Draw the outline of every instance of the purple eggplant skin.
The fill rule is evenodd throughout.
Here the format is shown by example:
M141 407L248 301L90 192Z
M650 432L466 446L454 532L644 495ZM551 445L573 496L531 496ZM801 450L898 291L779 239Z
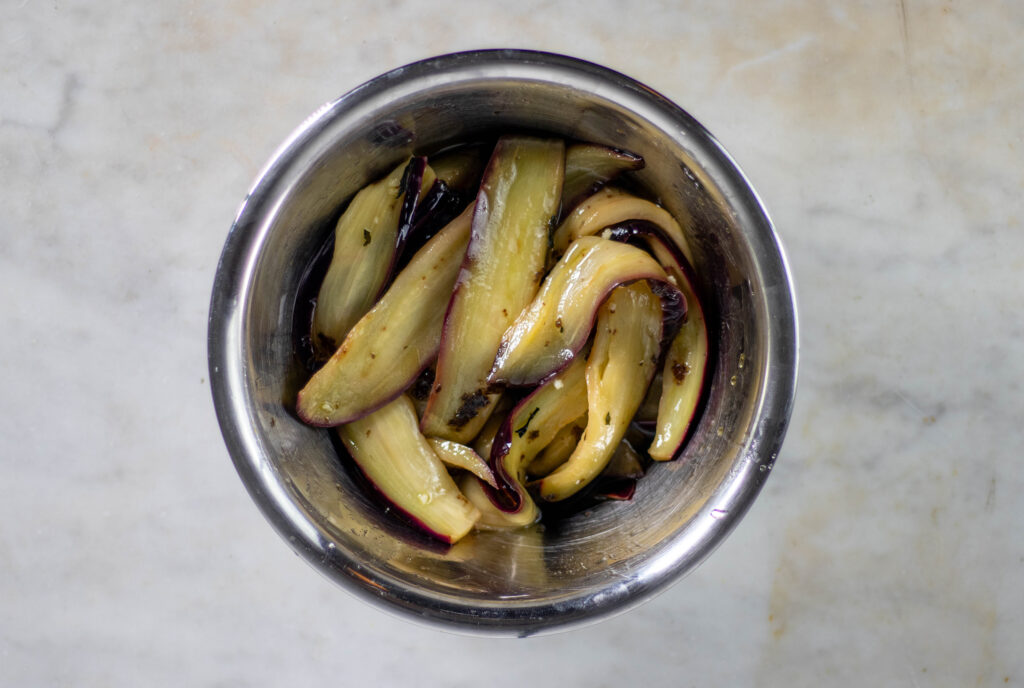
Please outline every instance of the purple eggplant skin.
M490 463L496 482L496 487L481 482L487 495L495 506L507 513L518 513L525 505L525 501L530 498L524 493L524 489L515 478L509 475L504 466L503 458L510 450L513 430L511 420L514 416L514 410L501 425L493 441Z
M395 261L401 255L414 225L414 221L423 195L421 189L425 172L427 168L427 158L419 156L411 159L405 171L401 191L404 195L395 240Z
M682 251L663 229L654 223L644 220L631 220L606 228L609 239L634 244L643 243L651 250L656 258L663 264L667 262L664 258L669 257L692 284L695 280L695 273L689 261Z
M399 252L397 265L393 274L397 274L420 249L437 233L463 212L469 202L469 198L451 189L442 179L436 179L433 184L420 201L415 209L405 241L404 249Z
M682 292L674 285L669 282L664 282L652 280L648 280L649 288L661 299L663 317L661 347L660 347L662 359L667 348L678 332L687 315L688 303Z

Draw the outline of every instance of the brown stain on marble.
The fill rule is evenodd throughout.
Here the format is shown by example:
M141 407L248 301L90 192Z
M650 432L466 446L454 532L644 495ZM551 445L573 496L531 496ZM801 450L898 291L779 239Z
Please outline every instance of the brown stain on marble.
M784 530L783 547L771 585L767 621L770 642L765 646L757 685L774 686L793 678L793 668L813 657L823 676L846 681L864 671L879 678L862 664L874 656L881 666L912 667L986 686L1001 667L995 648L1000 616L992 589L965 578L962 566L970 525L943 507L955 489L955 477L947 470L921 489L927 492L925 500L888 503L886 485L867 490L854 478L850 484L829 490L806 504ZM933 630L956 628L956 651L943 650L939 641L931 640ZM920 504L929 502L935 505L920 515Z
M982 127L964 141L961 158L968 161L971 147L993 145L1002 132L1015 130L1019 109L1014 98L1019 89L1005 87L1018 79L1008 66L1022 63L1022 42L1012 34L1013 21L1006 21L1003 36L991 35L991 16L977 17L967 6L933 5L903 1L889 6L802 4L785 11L760 11L747 18L742 26L708 45L722 87L741 92L757 109L806 134L806 145L818 147L833 138L871 150L895 147L932 147L978 117L991 120L992 128Z

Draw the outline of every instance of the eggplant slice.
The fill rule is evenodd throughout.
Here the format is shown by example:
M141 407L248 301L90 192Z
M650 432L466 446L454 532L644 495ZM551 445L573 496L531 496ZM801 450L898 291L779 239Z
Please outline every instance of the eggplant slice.
M470 243L445 319L435 383L421 425L425 434L465 443L476 435L489 416L499 395L487 379L504 332L519 312L531 301L542 279L548 247L549 224L558 207L564 171L564 142L530 137L504 137L499 140L485 172L475 206Z
M317 350L329 356L356 322L369 310L387 284L411 224L421 194L425 194L434 181L434 175L423 158L413 158L397 166L386 178L362 188L353 198L336 225L332 260L318 294L313 320L313 340Z
M706 394L706 378L709 356L708 330L705 315L695 289L693 269L681 252L658 225L642 221L632 221L610 228L610 239L625 241L643 241L665 270L673 284L680 290L687 303L687 309L678 331L667 348L661 376L655 436L648 451L651 457L658 461L666 461L674 458L689 435L693 422Z
M492 445L490 463L498 483L497 490L482 485L482 492L467 490L466 495L485 515L484 521L492 526L516 527L534 522L539 516L539 510L525 488L525 469L541 449L548 445L563 427L579 418L587 409L586 364L582 356L561 372L521 401L507 417L500 427ZM493 509L481 503L479 495L484 494L494 507Z
M539 495L547 501L557 501L568 498L583 489L605 469L624 436L633 417L644 398L659 361L663 330L662 303L645 281L616 288L600 309L593 343L586 364L586 381L588 418L586 430L572 454L564 464L539 481Z
M467 471L493 487L497 488L497 483L487 462L472 448L466 445L448 440L436 438L427 438L429 443L443 463L450 467Z
M314 426L327 427L355 420L392 400L410 386L437 355L444 316L469 240L471 213L468 209L422 248L399 275L378 303L357 323L331 358L309 381L298 395L297 412L304 421Z
M452 543L467 535L481 514L462 494L427 440L419 431L418 422L412 402L404 395L357 421L338 427L337 433L357 465L370 482L399 510L426 532L445 542Z
M693 265L693 255L680 225L670 213L663 208L651 202L624 191L612 188L605 188L588 198L564 219L553 235L553 249L556 255L564 253L572 242L580 237L597 234L608 227L632 220L641 220L650 222L660 227L684 255L689 263Z

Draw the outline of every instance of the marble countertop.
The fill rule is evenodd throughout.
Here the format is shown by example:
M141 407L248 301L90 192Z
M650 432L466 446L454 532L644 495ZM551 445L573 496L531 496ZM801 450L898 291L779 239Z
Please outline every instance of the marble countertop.
M615 686L1024 685L1024 434L1020 420L1024 374L1024 78L1024 5L1011 2L725 3L518 3L312 2L261 1L133 3L12 0L0 8L0 378L0 685L262 685ZM295 556L266 523L242 487L223 445L213 411L206 365L206 316L214 269L231 220L252 179L280 141L316 107L390 67L452 50L498 46L546 49L590 59L634 76L682 104L717 136L760 190L787 248L798 289L801 320L800 389L790 432L770 480L747 518L707 562L669 591L632 612L578 631L519 641L456 636L391 617L339 590Z

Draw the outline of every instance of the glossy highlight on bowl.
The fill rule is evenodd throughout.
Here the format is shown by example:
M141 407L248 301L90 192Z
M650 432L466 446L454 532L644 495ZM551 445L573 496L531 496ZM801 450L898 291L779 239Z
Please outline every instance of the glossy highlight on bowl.
M209 363L214 403L225 441L242 481L265 516L289 544L318 570L369 602L410 617L462 631L523 635L584 624L633 607L676 581L706 557L736 525L758 493L778 454L791 412L797 372L797 318L792 283L779 240L757 194L722 147L685 111L645 86L617 72L565 56L528 51L500 50L442 55L385 73L319 109L284 142L257 178L230 230L215 277L209 323ZM298 291L304 275L349 196L408 156L504 131L528 131L607 145L641 154L647 165L634 178L686 227L705 307L712 315L711 385L706 407L680 458L653 466L630 501L610 502L528 530L474 533L450 547L439 546L390 515L337 451L328 431L305 426L295 415L295 396L309 375L294 353Z

